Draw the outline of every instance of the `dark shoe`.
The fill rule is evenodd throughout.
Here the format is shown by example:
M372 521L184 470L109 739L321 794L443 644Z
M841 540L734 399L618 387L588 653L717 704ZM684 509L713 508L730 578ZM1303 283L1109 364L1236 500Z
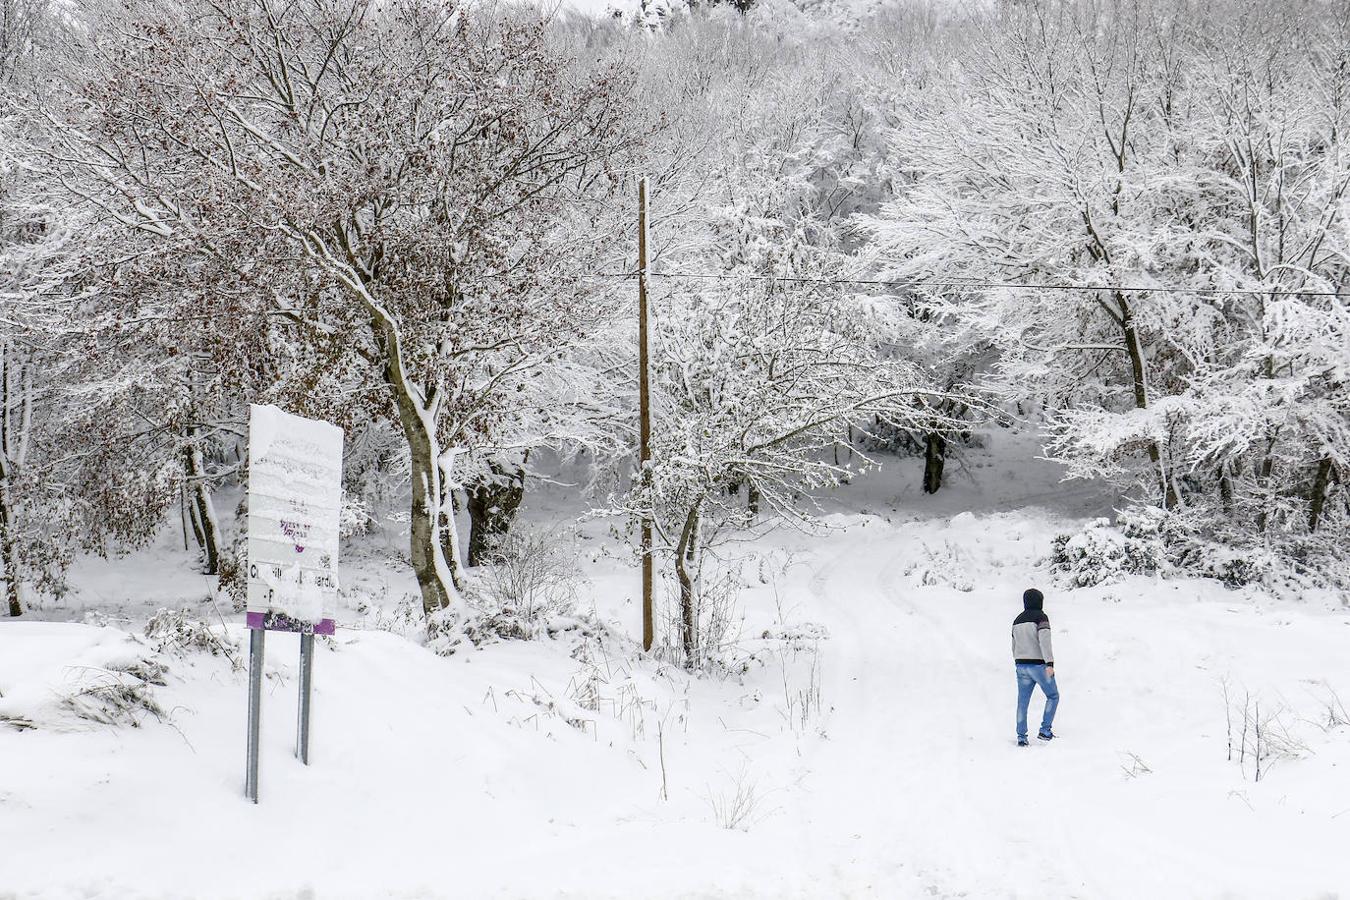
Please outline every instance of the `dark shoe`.
M1054 739L1055 735L1051 732L1039 732L1037 736L1038 740L1045 742L1048 742Z
M1019 737L1017 741L1017 746L1022 747L1027 747L1029 744L1027 738Z

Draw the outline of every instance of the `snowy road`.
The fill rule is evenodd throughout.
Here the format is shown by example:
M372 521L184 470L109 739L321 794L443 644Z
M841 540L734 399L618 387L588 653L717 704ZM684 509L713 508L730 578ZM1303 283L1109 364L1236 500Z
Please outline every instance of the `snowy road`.
M1318 768L1335 777L1333 798L1289 770L1255 786L1226 761L1221 677L1291 694L1323 677L1345 676L1343 656L1350 627L1297 613L1276 617L1183 594L1166 585L1152 585L1144 595L1106 599L1057 595L1034 565L1049 534L1046 521L996 511L986 516L892 527L879 520L859 522L815 558L810 584L814 616L830 628L824 690L827 738L807 760L812 771L798 811L810 829L822 880L837 879L844 893L889 896L901 885L935 895L972 897L1323 896L1350 888L1350 862L1338 861L1350 824L1330 816L1350 803L1347 783L1332 766L1347 765L1346 741L1327 748ZM1044 586L1057 635L1062 701L1053 745L1014 746L1015 687L1006 634L1025 586ZM1134 753L1153 772L1128 775ZM950 579L969 590L920 583ZM1224 626L1249 632L1250 641L1237 640ZM1044 700L1038 693L1032 704L1033 726Z
M818 774L806 811L814 823L851 822L849 835L820 835L827 844L834 838L835 856L851 856L878 896L903 878L940 895L1006 896L1022 885L1029 889L1054 885L1058 896L1107 896L1101 892L1069 890L1083 885L1084 877L1072 856L1054 852L1064 833L1046 790L1050 773L1035 766L1046 761L1015 754L1008 701L1011 691L1010 665L971 641L971 620L950 607L955 598L931 588L916 589L904 574L905 560L895 553L893 534L859 541L819 569L811 585L831 634L825 696L836 706L828 726L829 740L812 762ZM983 592L983 609L991 619L1007 617L1007 589ZM856 602L861 595L873 598L867 605Z

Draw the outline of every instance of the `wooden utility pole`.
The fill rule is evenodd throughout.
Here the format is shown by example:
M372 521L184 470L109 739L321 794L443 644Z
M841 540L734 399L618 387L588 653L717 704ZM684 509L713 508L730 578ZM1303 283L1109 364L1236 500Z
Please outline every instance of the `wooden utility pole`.
M647 239L648 235L647 178L643 176L639 181L638 285L639 389L640 445L639 449L640 481L643 491L643 503L651 503L650 439L651 435L650 408L647 277L648 273ZM642 602L643 650L651 650L654 639L653 568L653 534L652 511L648 510L641 519Z

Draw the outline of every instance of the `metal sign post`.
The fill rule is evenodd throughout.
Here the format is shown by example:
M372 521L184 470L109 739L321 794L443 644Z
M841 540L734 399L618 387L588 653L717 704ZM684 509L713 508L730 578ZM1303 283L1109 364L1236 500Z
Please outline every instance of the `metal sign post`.
M312 631L300 634L300 674L296 755L305 766L309 764L310 712L311 706L312 672L314 642L314 636Z
M334 425L287 414L274 406L252 406L250 412L247 556L247 624L251 632L250 645L248 749L245 794L254 804L258 802L260 712L266 630L299 633L300 653L296 754L303 764L309 765L312 699L312 677L315 634L334 634L334 622L330 615L338 590L338 562L343 432Z
M261 691L264 660L265 631L261 629L250 629L248 734L246 780L245 792L248 799L256 804L258 800L258 785Z

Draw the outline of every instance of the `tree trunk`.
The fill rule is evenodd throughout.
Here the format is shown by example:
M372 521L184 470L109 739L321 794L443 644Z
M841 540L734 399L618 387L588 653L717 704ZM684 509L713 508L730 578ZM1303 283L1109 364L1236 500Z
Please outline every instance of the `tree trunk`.
M690 565L694 558L699 512L699 507L695 506L687 515L675 553L675 567L680 596L681 641L685 659L685 667L691 671L697 667L698 647L697 614L695 602L694 580L690 571Z
M727 486L727 495L733 497L739 497L742 486L746 487L747 501L747 507L752 516L756 516L760 513L761 495L752 481L743 476L739 476Z
M1257 484L1263 490L1268 487L1273 473L1274 460L1273 449L1278 440L1278 430L1270 434L1261 464L1256 468L1257 474ZM1261 504L1261 510L1257 517L1257 530L1263 534L1267 531L1269 522L1268 509L1269 505L1268 501Z
M186 494L185 490L180 490L180 514L184 544L184 549L186 553L190 548L188 533L188 514Z
M7 341L0 348L0 565L3 566L9 617L22 616L23 609L17 560L15 526L10 493L10 484L15 456L14 428L10 418L11 395L10 386L12 366L9 359L11 347Z
M1333 463L1331 457L1327 456L1319 462L1314 479L1311 493L1308 526L1310 532L1316 533L1323 513L1326 496L1332 472Z
M459 604L441 537L441 507L443 496L439 455L440 448L435 430L435 418L422 394L408 380L403 370L398 333L392 322L374 306L371 324L376 335L385 346L386 362L383 372L386 384L390 387L411 460L410 559L423 601L424 614L429 615Z
M188 515L194 537L199 550L204 550L205 542L205 538L203 534L198 516L197 507L195 503L186 501L186 489L184 495L188 511Z
M6 586L6 590L8 605L8 615L11 617L20 617L23 613L23 606L20 589L20 585L17 579L7 577ZM6 555L8 556L9 552L7 548Z
M930 432L927 436L925 447L925 465L923 477L923 492L929 494L936 494L941 487L945 464L945 455L947 447L947 441L940 433Z
M184 450L190 500L194 514L194 525L202 549L205 574L215 575L219 574L220 531L211 496L210 488L205 477L205 467L199 445L193 444Z
M1144 354L1129 304L1122 292L1115 292L1114 297L1121 314L1120 327L1131 365L1134 397L1137 409L1148 409L1148 388ZM1178 504L1178 499L1172 479L1168 475L1162 461L1161 451L1156 441L1149 441L1148 454L1157 475L1165 509L1174 509Z
M489 461L488 466L493 475L470 486L467 491L467 506L471 523L467 562L470 567L481 565L488 557L496 540L508 533L523 500L525 473L523 467Z
M440 530L440 506L441 500L440 477L433 440L423 425L411 397L399 399L397 405L411 454L410 558L423 600L424 613L428 615L450 607L452 602L451 587L452 577L445 559Z
M840 445L836 442L833 447L833 463L836 468L844 467L840 460ZM838 477L839 484L851 484L851 477L847 474L843 474ZM852 426L850 424L849 428L850 444L848 452L851 461L852 452L851 437Z
M453 471L458 452L442 451L440 458L440 484L441 496L439 522L442 554L448 568L454 590L460 592L465 590L464 570L465 566L461 553L462 542L458 530L459 516L463 509L459 496L456 492L456 481Z
M3 566L9 617L20 617L23 612L21 589L21 579L17 562L16 544L11 513L11 506L8 487L8 466L0 475L0 565Z
M440 524L440 536L442 552L450 573L452 585L461 592L465 588L459 550L459 539L456 514L460 508L459 501L453 490L447 490L448 496L444 498L441 505Z

